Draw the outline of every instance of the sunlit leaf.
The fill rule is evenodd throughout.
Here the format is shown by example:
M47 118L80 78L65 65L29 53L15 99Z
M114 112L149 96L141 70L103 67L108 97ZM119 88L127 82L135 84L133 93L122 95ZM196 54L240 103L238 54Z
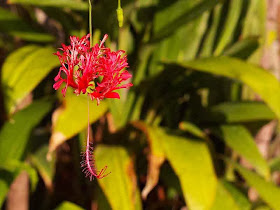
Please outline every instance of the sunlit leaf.
M213 19L209 29L207 33L204 41L202 47L200 54L201 57L209 57L213 52L215 44L215 40L218 33L218 29L219 23L221 19L221 12L222 6L221 4L217 4L213 10Z
M250 0L249 3L248 12L247 12L242 33L245 38L252 36L257 36L259 37L265 34L265 30L266 14L267 4L265 0L256 0L254 1Z
M246 59L251 55L258 49L259 45L259 39L253 38L247 38L249 39L244 39L235 43L229 48L224 51L223 55L235 57L243 59Z
M265 180L261 177L255 173L249 170L244 168L241 166L237 164L235 164L235 168L236 167L238 171L250 186L256 189L261 198L272 208L276 210L280 210L280 199L279 201L280 193L280 188L271 182Z
M9 189L9 185L11 184L13 177L12 179L12 174L9 174L9 173L5 171L0 169L0 207L2 206Z
M209 150L205 142L200 140L191 139L183 137L178 136L167 132L161 132L161 139L163 143L166 156L171 165L178 177L180 181L183 193L187 203L191 209L209 209L212 205L214 201L217 185L217 180L214 169Z
M142 209L139 191L137 187L137 181L136 176L134 170L134 165L132 160L127 151L122 147L110 146L98 145L95 152L96 163L99 170L106 165L108 166L107 170L111 172L108 176L102 179L98 179L98 183L99 183L111 206L112 209L115 210L121 209L125 210Z
M258 37L260 41L259 45L260 45L259 49L252 55L250 57L249 61L255 63L255 64L259 64L261 58L263 53L263 48L266 42L266 36L267 12L268 2L265 0L251 0L247 2L249 3L247 12L246 16L244 20L244 24L242 28L242 34L241 36L245 38L252 37Z
M239 208L238 206L231 195L225 188L222 182L218 182L216 195L214 203L212 207L211 206L211 210L217 210L226 209L235 210L239 210Z
M139 129L146 134L151 152L150 153L148 159L149 162L147 174L147 180L144 189L143 189L141 194L142 194L143 199L146 199L148 195L151 191L157 184L159 179L160 169L160 168L163 163L165 159L165 156L162 144L157 127L152 126L148 126L148 125L142 122L138 121L133 123L134 126Z
M19 17L11 12L0 7L0 31L16 37L18 37L24 40L38 42L50 42L54 40L54 37L51 35L38 30L30 25L24 21Z
M275 157L277 158L272 159L269 164L270 166L270 168L272 172L276 171L280 171L280 157Z
M107 110L107 105L106 101L102 101L98 107L96 101L91 101L87 96L83 95L78 96L74 94L69 90L66 95L62 100L62 105L53 113L52 120L53 122L52 135L50 139L49 151L49 155L61 144L65 141L77 134L86 128L88 119L88 101L89 99L90 111L89 115L90 119L90 124L96 121L103 115L104 115Z
M1 163L0 168L0 206L1 207L6 196L9 190L9 186L11 185L13 180L23 171L27 172L28 175L30 180L31 186L31 190L34 191L37 185L38 181L38 176L36 170L26 163L15 160L10 160L3 163Z
M236 187L231 183L225 180L221 180L222 183L224 188L229 192L235 201L237 205L238 205L240 210L247 210L251 209L251 204L247 197L246 198L246 194L242 192Z
M216 49L215 48L214 54L216 55L220 55L221 53L229 42L230 42L236 28L236 26L238 22L242 7L243 3L243 1L241 0L231 0L230 3L229 10L227 14L226 20L224 24L223 30Z
M87 11L88 7L88 5L87 3L83 1L69 0L39 0L41 1L33 0L9 0L9 3L15 4L13 3L22 4L31 5L43 7L54 7L67 8L75 10L78 10Z
M0 164L4 163L11 159L19 160L23 155L25 149L31 132L34 127L40 122L45 115L49 112L52 105L52 101L48 99L43 99L34 102L26 108L16 113L11 121L5 123L0 132L0 146L1 150L0 157Z
M280 92L280 84L276 78L271 74L265 70L254 65L252 65L237 59L226 57L213 57L211 58L205 58L191 61L183 62L178 63L184 67L219 75L229 77L235 79L240 80L246 84L262 97L262 98L275 113L279 119L280 117L280 98L279 94L274 94Z
M11 113L15 110L17 104L35 88L40 82L54 67L59 65L58 59L53 55L54 49L51 47L27 46L22 48L21 48L13 53L6 59L2 69L2 85L5 91L4 94L6 107L8 112Z
M180 181L183 193L186 200L191 209L207 209L212 205L216 191L217 180L212 163L212 161L205 141L186 138L170 133L161 128L154 126L149 126L143 123L136 122L134 125L142 130L147 136L151 151L152 156L149 160L149 167L155 167L159 168L165 158L169 161ZM147 179L151 181L150 185L145 186L150 190L151 186L154 187L159 177L152 177L158 175L158 173L150 170L149 171ZM160 165L153 164L152 158L161 158Z
M199 17L205 12L211 10L216 5L222 1L218 0L208 1L209 0L204 0L190 9L188 1L178 1L170 7L168 7L164 10L163 11L158 13L155 19L155 23L154 32L155 34L154 39L156 40L164 38L170 35L176 31L178 29L187 23Z
M84 210L83 208L75 204L68 201L63 201L65 202L62 202L59 206L54 209L56 210Z
M40 147L35 153L30 155L30 159L32 163L37 169L41 176L44 181L45 184L50 190L52 186L52 180L54 176L55 167L54 162L55 161L47 161L46 157L47 155L48 149L48 145L43 145L45 146Z
M200 138L203 139L206 137L205 133L199 128L195 125L189 122L183 121L185 122L181 122L179 126L180 129L184 131L186 131L190 133L195 136Z
M267 105L261 102L256 102L250 101L252 102L230 102L222 103L218 105L212 107L210 115L201 116L203 120L210 121L225 122L229 123L244 122L250 122L267 120L267 121L271 120L276 119L275 115Z
M246 128L240 125L223 125L220 132L221 138L225 141L228 146L232 148L235 152L243 157L263 176L267 179L270 177L270 170L268 165L265 160L262 156L253 138L249 132Z

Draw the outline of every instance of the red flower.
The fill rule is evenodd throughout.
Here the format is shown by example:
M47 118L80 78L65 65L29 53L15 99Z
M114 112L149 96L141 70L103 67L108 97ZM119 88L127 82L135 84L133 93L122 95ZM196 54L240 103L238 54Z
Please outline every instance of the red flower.
M65 96L68 86L72 87L77 95L81 93L89 95L92 100L96 99L99 105L101 99L108 98L120 98L118 93L113 91L118 89L131 87L133 83L121 84L132 76L126 69L128 66L126 55L124 55L125 51L120 50L115 52L110 49L105 47L104 43L109 35L106 34L100 43L91 48L89 40L90 35L88 34L80 39L74 36L70 37L71 43L69 46L62 44L62 48L58 48L63 52L58 51L54 54L59 58L61 65L58 75L54 78L56 82L53 86L55 90L59 89L62 84L66 84L61 93ZM64 71L65 76L62 75Z

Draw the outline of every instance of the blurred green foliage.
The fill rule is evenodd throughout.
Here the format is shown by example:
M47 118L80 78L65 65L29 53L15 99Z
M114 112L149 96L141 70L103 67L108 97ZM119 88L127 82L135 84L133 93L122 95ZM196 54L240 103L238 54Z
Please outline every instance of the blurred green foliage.
M263 126L280 118L280 84L274 75L259 66L263 50L267 44L266 27L266 0L121 0L124 17L123 27L119 28L117 16L118 0L93 0L93 38L95 43L106 33L110 35L106 45L114 50L121 49L126 51L134 86L128 90L120 90L121 99L102 101L100 106L90 101L91 136L95 143L95 156L97 167L107 165L111 174L103 179L91 182L84 178L79 166L80 154L84 149L87 121L87 100L85 96L76 96L69 89L64 99L59 91L55 92L52 87L59 65L58 59L53 54L62 43L69 43L69 35L82 36L88 32L88 1L78 0L10 0L9 4L0 2L0 20L1 108L0 149L0 205L4 209L10 197L9 188L18 175L24 170L28 173L31 185L30 196L30 209L112 209L117 210L130 209L180 209L185 206L192 210L211 210L280 209L280 187L272 175L280 171L280 161L275 148L278 144L279 128L275 127L266 151L268 155L264 157L260 150L254 137ZM250 195L253 188L258 195L253 199ZM256 100L258 95L263 101Z

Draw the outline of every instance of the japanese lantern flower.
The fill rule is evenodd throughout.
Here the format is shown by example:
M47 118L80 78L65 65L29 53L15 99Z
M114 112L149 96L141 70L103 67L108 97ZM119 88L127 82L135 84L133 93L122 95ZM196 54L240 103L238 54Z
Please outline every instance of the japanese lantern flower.
M125 69L128 68L127 58L124 50L113 51L109 48L105 48L104 44L109 35L106 34L100 43L90 47L90 33L80 39L74 36L70 37L70 45L67 46L63 44L61 48L54 54L58 56L61 64L58 74L55 78L55 83L53 87L56 91L63 85L62 92L63 96L65 96L68 87L72 87L75 94L87 94L91 100L96 99L98 106L100 101L106 98L120 98L119 94L115 91L119 89L132 87L132 83L125 83L132 75ZM85 152L82 155L83 159L80 164L81 164L82 170L91 181L94 177L98 178L102 178L108 175L109 173L105 174L107 166L99 171L96 170L93 153L94 149L89 137L90 124L88 115L88 127L87 144ZM88 108L88 114L89 112L89 106Z
M90 48L89 34L80 39L74 36L70 37L71 42L69 46L62 44L62 48L54 54L59 58L61 65L58 74L55 78L55 83L53 86L55 90L59 89L65 82L65 87L61 90L64 97L68 87L72 87L77 95L81 94L88 94L92 100L96 99L98 104L105 98L120 98L119 94L113 91L118 89L131 87L132 83L122 84L130 78L131 78L131 74L125 69L128 68L127 58L124 50L113 51L109 48L105 48L104 44L108 36L107 33L101 42Z

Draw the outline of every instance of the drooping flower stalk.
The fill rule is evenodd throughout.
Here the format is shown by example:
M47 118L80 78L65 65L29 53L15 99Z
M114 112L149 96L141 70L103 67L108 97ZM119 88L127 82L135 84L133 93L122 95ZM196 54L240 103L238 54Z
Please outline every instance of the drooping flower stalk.
M81 155L83 160L80 163L80 164L82 168L82 172L86 175L84 176L89 177L90 181L95 177L99 179L103 178L110 174L111 172L104 174L107 168L107 166L103 167L100 171L97 171L95 164L94 156L93 151L94 150L92 141L91 143L90 140L90 126L89 111L90 113L89 106L89 97L88 100L88 120L87 135L87 139L86 150Z
M104 44L109 35L105 34L99 44L92 45L91 0L89 0L89 26L90 34L80 38L74 36L70 37L71 44L67 46L63 44L55 54L59 58L61 65L58 75L55 78L55 83L53 86L55 90L59 89L65 83L65 87L61 89L64 97L68 87L72 87L77 95L81 94L87 94L90 99L92 100L96 99L98 106L100 101L106 98L120 98L119 94L114 91L123 88L128 88L132 86L132 83L122 84L132 76L126 69L128 65L125 51L119 50L115 52L110 49L105 47ZM102 170L97 171L94 160L93 145L90 141L89 98L88 101L88 117L87 142L85 152L81 154L83 159L81 163L82 170L91 181L94 177L98 178L102 178L106 176L111 172L105 174L107 167L106 165Z
M93 44L92 39L93 34L92 31L92 7L91 0L87 0L89 1L89 27L90 41L90 46L91 48Z

